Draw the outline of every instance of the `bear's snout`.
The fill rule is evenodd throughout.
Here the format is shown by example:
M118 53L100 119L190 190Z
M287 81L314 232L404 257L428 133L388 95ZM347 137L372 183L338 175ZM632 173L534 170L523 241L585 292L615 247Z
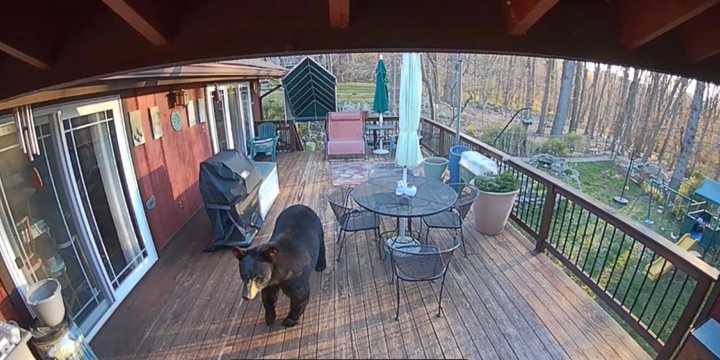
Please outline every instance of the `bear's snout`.
M261 289L257 281L253 279L243 282L242 298L246 300L251 300L255 298L257 294Z

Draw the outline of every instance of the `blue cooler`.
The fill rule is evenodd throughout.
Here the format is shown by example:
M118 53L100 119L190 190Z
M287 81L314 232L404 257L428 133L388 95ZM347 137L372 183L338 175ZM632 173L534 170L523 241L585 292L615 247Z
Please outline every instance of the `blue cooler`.
M455 145L450 148L448 157L449 161L448 167L450 175L449 183L456 183L460 182L460 165L459 165L462 153L469 150L468 148L462 145Z

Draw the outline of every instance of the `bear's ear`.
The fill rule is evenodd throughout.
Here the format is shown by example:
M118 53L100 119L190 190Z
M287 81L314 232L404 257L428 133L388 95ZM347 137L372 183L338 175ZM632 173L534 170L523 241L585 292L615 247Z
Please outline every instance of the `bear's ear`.
M235 246L232 250L233 255L239 260L241 260L246 254L246 250L236 247Z
M266 260L273 263L279 251L276 247L272 246L268 246L262 253L263 256Z

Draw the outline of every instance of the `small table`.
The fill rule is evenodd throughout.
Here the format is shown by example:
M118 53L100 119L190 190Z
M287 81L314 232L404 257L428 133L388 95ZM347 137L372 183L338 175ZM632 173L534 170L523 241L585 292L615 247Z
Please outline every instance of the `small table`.
M384 124L369 124L365 126L367 130L373 131L373 135L374 141L377 145L377 131L386 131L395 129L395 124L382 123ZM381 138L379 147L373 151L376 154L388 154L389 152L388 150L383 148L382 136Z
M457 199L457 193L453 188L446 184L435 180L408 175L408 183L417 187L417 194L413 197L399 196L394 193L399 177L383 177L371 179L357 186L351 193L353 200L360 206L367 210L377 214L401 219L400 234L404 233L405 223L408 219L433 215L447 210L453 206ZM399 235L399 236L385 240L386 247L391 249L398 245L418 241L412 237Z

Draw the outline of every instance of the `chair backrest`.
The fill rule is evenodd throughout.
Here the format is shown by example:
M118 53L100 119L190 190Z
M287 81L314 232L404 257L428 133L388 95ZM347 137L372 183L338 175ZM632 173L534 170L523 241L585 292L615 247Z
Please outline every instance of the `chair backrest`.
M364 124L365 112L330 112L328 116L326 127L327 134L329 140L357 140L364 141Z
M276 136L277 134L277 128L275 124L271 122L263 122L258 125L258 133L257 138L259 139L272 138Z
M432 243L425 244L411 243L394 246L390 254L392 262L396 271L400 271L406 280L415 281L432 280L441 277L447 270L454 253L461 244L459 237L453 237L450 244L443 245Z
M348 205L352 188L349 186L340 186L331 190L327 196L328 202L338 222L342 222L346 214L351 211L351 207Z
M479 190L474 186L469 184L463 183L453 183L449 184L455 191L459 195L455 203L454 207L458 212L462 220L464 220L470 210L473 203L479 195Z

